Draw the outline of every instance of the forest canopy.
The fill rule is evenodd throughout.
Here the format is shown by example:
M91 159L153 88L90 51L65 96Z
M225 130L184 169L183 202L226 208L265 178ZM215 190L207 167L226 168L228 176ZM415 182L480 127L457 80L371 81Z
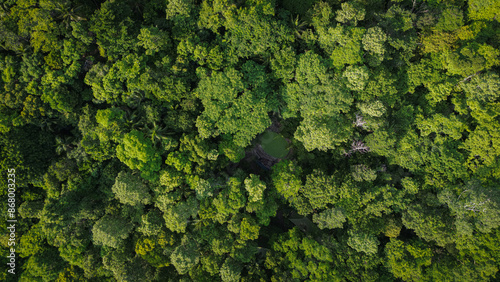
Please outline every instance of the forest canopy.
M465 281L495 281L500 267L500 2L496 0L156 0L9 0L0 2L0 178L3 216L15 205L16 245L9 244L8 221L1 221L1 281ZM16 261L15 274L7 272L11 248L15 249ZM15 197L9 196L7 187L15 187Z

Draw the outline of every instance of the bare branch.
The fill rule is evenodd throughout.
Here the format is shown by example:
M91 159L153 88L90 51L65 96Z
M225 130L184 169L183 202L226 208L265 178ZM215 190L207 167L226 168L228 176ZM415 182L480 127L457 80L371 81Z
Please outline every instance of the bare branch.
M356 114L356 119L353 123L356 127L360 127L365 128L366 121L363 120L363 116L362 116L358 114Z
M351 151L354 152L366 153L370 151L370 148L363 143L362 141L358 141L356 140L352 142L351 147Z

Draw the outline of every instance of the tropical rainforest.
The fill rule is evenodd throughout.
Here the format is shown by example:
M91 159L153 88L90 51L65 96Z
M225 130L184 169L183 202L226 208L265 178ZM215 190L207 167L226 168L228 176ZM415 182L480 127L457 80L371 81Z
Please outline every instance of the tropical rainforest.
M1 0L0 5L0 198L4 220L10 207L15 205L15 247L10 246L10 222L1 221L0 281L468 281L492 281L499 278L500 253L500 0L199 0ZM16 193L8 197L9 177L15 169ZM15 249L15 273L7 272L11 247Z

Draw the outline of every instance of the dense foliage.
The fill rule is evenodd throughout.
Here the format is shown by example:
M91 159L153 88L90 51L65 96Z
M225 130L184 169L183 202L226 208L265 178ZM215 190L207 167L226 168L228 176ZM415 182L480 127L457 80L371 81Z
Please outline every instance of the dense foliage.
M7 0L0 3L0 151L2 211L7 210L7 169L16 169L17 266L15 275L2 271L0 280L21 281L494 281L500 266L500 2L496 0L148 0ZM289 154L269 168L258 161L254 155L262 133L270 128L287 138ZM5 268L9 251L6 220L0 223L2 232L0 264Z

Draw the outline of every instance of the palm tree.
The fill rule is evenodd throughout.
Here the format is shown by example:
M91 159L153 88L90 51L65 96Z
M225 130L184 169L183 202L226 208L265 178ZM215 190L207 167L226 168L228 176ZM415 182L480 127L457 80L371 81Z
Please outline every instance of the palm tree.
M85 20L87 19L77 14L78 10L79 10L84 6L82 5L72 8L70 1L53 1L46 2L47 7L46 8L56 14L56 18L62 20L66 27L69 27L71 21L72 22Z
M302 32L303 32L306 25L306 22L302 20L299 20L299 16L297 14L297 16L294 20L291 16L291 26L294 31L296 37L300 39L302 39Z
M60 155L63 153L68 153L73 150L76 146L75 144L75 140L74 136L66 136L64 137L56 136L56 146L55 144L57 154Z
M162 144L163 140L167 140L169 135L170 136L174 134L174 132L168 132L166 127L163 127L159 125L155 122L154 121L151 125L147 125L146 128L148 132L148 136L149 134L151 136L151 140L154 146L156 146L159 144L157 143Z
M58 123L58 120L55 118L46 117L42 119L37 123L39 127L40 125L41 130L44 131L55 132L54 125L55 127Z

